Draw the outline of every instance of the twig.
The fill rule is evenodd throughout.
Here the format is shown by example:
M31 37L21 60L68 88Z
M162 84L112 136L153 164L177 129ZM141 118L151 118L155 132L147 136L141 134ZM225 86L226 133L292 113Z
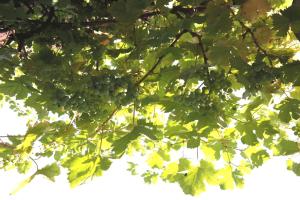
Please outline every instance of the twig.
M134 101L133 106L133 113L132 120L133 128L135 126L135 122L136 108L136 101Z
M29 157L31 161L32 159L32 161L35 165L36 167L36 171L40 170L39 169L39 167L36 161L31 157Z
M0 138L4 138L13 137L24 137L24 135L3 135L1 136L0 137Z
M257 50L261 52L268 60L271 66L273 67L273 63L269 55L265 49L261 47L253 32L250 27L247 26L244 22L237 18L236 14L234 12L230 6L226 7L229 9L232 14L236 19L239 23L246 31L243 35L244 38L247 33L251 34L250 35L252 40L257 48Z
M189 31L189 32L193 37L197 37L199 46L200 47L204 62L204 64L208 64L208 58L206 54L206 53L202 40L202 36L195 32Z
M156 62L152 67L141 79L137 81L135 85L138 86L151 74L152 74L155 69L156 69L163 59L167 54L167 53L163 55L162 55L158 58ZM175 36L175 40L169 45L169 47L173 47L179 39L183 34L189 32L186 30L184 30L182 31Z

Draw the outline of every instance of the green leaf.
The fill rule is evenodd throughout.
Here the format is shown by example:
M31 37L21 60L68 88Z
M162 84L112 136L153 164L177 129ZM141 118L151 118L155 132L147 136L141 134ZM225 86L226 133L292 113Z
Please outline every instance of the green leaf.
M186 176L182 176L182 177L179 182L180 186L185 194L196 195L200 194L200 193L205 191L206 189L203 174L204 176L204 172L203 172L200 167L195 167L191 169L190 169Z
M288 160L287 163L287 168L288 170L292 170L297 176L300 176L300 163L293 162L292 160Z
M142 177L144 177L144 182L150 184L157 183L158 179L158 174L154 172L147 171L146 173L142 174Z
M155 152L153 153L148 157L147 161L148 165L152 168L156 168L161 169L163 167L164 161L162 157L161 157L159 153Z
M249 132L245 134L241 139L241 141L245 144L253 146L257 144L258 143L257 136L253 133Z
M23 174L29 171L32 165L32 163L28 161L24 161L26 162L18 163L17 168L19 173L23 173Z
M277 149L278 149L279 155L290 155L300 152L299 145L298 143L290 140L286 140L284 139L280 141L278 145L276 145Z
M200 139L198 139L200 138L196 139L192 137L190 137L187 141L187 148L196 148L200 146Z
M127 148L129 144L140 136L140 133L136 130L138 129L134 129L133 131L129 133L117 140L113 143L113 150L117 155L119 154L123 154L124 152Z
M230 16L230 10L225 8L225 6L219 5L214 5L213 3L209 3L208 6L208 8L206 10L207 21L207 25L206 29L208 33L213 34L226 32L231 30L232 22Z
M77 186L90 177L95 173L97 164L100 159L99 158L93 159L91 159L87 156L82 156L80 157L75 157L67 160L63 163L63 167L68 168L69 172L68 175L68 179L70 183L71 187L73 187Z
M173 163L169 163L164 169L161 175L161 178L164 180L166 180L170 182L174 182L176 181L176 177L178 170L178 163L176 162L171 162Z
M227 65L229 64L229 60L231 56L230 51L231 51L231 47L225 44L219 43L211 47L208 53L208 59L212 62L217 65Z
M184 193L194 195L200 194L200 193L205 191L206 187L205 182L214 183L214 179L213 176L215 175L215 171L213 165L205 160L201 160L200 165L199 167L194 167L190 169L187 173L187 175L183 175L178 178L178 181Z
M283 79L286 83L290 83L291 82L296 86L300 86L300 69L300 62L298 61L294 61L294 62L287 64L282 67L282 72L284 73L283 78Z
M101 169L105 171L109 169L112 163L111 160L107 159L109 158L103 157L102 157L100 161L100 163Z
M117 18L120 22L126 23L130 23L137 19L142 13L142 10L147 7L147 6L149 2L145 0L132 0L124 1L126 0L123 0L114 2L113 3L109 10L111 14Z
M259 167L260 166L265 162L265 160L269 158L269 154L264 150L261 150L257 152L252 154L251 157L252 162L255 167Z
M288 32L289 28L289 19L287 17L277 14L276 14L272 16L274 28L277 32L278 36L286 36Z
M96 163L94 164L98 166L95 167L95 170L93 174L94 175L98 176L102 176L103 171L105 171L109 169L112 163L111 160L106 157L101 157L100 159L100 163Z
M235 182L232 170L233 169L229 166L227 166L217 171L216 177L218 177L219 181L219 185L222 190L228 189L232 189L234 188L234 184Z
M287 123L292 119L299 119L300 117L300 101L295 99L288 99L284 101L276 108L280 110L278 116L280 120L286 123Z
M180 158L179 161L178 166L178 170L179 172L183 172L190 169L191 165L191 161L185 158Z
M50 179L50 180L54 182L55 181L55 177L59 175L60 173L60 167L55 163L53 163L53 164L45 166L44 168L40 169L36 172L36 174L40 174L45 176Z
M279 133L279 131L275 129L274 125L273 124L272 125L270 120L265 120L261 122L260 122L257 128L256 133L259 138L262 138L263 136L263 134L270 135L274 135L278 133Z

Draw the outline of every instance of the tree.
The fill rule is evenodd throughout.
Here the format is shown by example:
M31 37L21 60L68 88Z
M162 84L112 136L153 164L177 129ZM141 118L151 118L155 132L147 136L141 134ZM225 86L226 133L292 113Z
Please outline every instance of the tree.
M178 183L186 194L196 195L204 191L207 184L220 186L223 190L242 186L244 175L274 156L289 156L288 168L300 176L300 163L289 155L299 154L300 106L300 63L296 53L300 50L300 9L299 0L189 0L41 0L3 0L0 4L0 73L1 81L0 90L3 101L8 101L13 109L21 115L36 113L36 118L31 120L26 134L1 136L0 151L0 167L4 169L17 168L20 173L25 173L36 164L36 172L23 183L29 182L37 175L43 175L54 181L61 168L69 169L68 178L71 186L76 186L95 176L99 176L110 167L112 161L126 155L139 154L145 157L149 168L141 175L148 184L154 182L159 178L167 182ZM134 175L139 165L129 161L129 169ZM48 158L49 164L41 168L38 158ZM183 151L193 152L193 158L181 156ZM48 113L56 113L65 118L53 119Z

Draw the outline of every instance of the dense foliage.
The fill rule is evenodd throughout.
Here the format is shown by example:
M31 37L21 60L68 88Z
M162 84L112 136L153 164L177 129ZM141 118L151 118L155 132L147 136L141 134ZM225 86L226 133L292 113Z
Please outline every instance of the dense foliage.
M61 168L67 169L69 182L74 187L110 168L111 163L124 155L140 156L148 166L139 168L143 163L129 162L129 170L134 174L140 174L148 184L160 179L173 183L178 183L186 194L196 195L204 191L207 184L220 186L223 190L243 186L243 176L273 156L288 156L288 168L300 176L299 149L300 111L300 63L299 58L300 42L300 4L298 0L98 0L1 0L0 5L0 89L2 100L10 102L11 107L21 115L35 116L28 122L29 127L25 135L2 135L0 143L0 168L5 169L17 168L21 174L37 169L22 185L30 181L37 175L43 175L52 180L60 173Z

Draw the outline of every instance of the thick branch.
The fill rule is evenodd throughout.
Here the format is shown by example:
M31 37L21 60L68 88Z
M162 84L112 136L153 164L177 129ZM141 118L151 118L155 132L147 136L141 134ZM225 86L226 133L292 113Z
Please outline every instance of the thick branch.
M189 15L193 15L193 14L205 11L206 7L206 5L199 5L201 6L194 7L190 7L174 6L171 10L170 8L170 13L177 14L184 13L182 14ZM88 26L92 27L97 26L101 26L117 22L117 19L110 17L111 18L96 20L95 21L83 22L80 24L83 26ZM142 15L140 15L138 19L145 21L154 16L156 16L162 14L160 10L156 9L158 10L149 11L145 11Z
M47 18L46 21L40 20L42 19L36 20L28 20L33 26L37 26L37 28L21 33L16 33L9 38L8 45L12 40L17 40L19 44L19 51L24 44L24 41L41 32L48 26L60 26L64 28L64 29L75 28L78 26L76 23L70 22L58 22L52 21L55 15L55 11L53 7L50 7L48 11L45 14ZM193 15L193 14L205 11L207 2L205 2L200 5L196 7L189 7L175 6L168 12L178 15L183 14L189 16ZM89 28L105 26L116 23L118 22L116 18L112 17L108 17L106 18L102 18L97 20L81 22L78 24L83 27ZM159 9L151 11L145 11L138 19L145 21L154 16L161 15L162 13Z

